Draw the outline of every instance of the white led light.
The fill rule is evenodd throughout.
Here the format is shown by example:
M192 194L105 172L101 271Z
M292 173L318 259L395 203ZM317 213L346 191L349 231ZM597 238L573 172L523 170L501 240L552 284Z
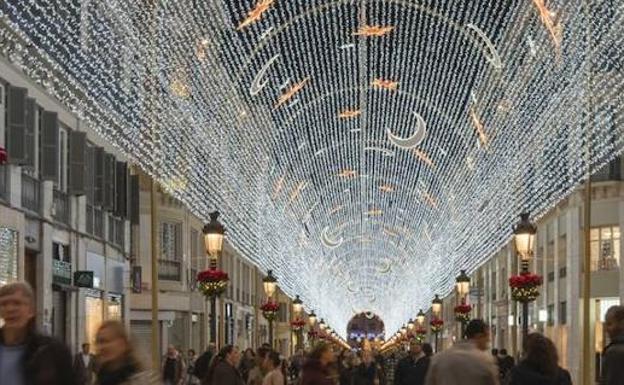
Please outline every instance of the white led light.
M586 172L586 148L590 139L593 171L623 151L622 69L624 8L594 1L590 12L584 12L581 0L518 2L451 0L437 2L312 0L305 1L233 0L147 2L136 0L88 1L5 0L0 7L0 53L158 180L164 188L204 219L214 207L222 213L230 244L264 269L272 269L286 293L297 294L342 336L354 311L370 311L382 317L386 330L396 330L437 294L449 293L461 268L471 272L509 239L518 214L526 210L539 217L574 189ZM412 138L398 146L388 140L388 130L399 139ZM426 137L412 136L426 124Z

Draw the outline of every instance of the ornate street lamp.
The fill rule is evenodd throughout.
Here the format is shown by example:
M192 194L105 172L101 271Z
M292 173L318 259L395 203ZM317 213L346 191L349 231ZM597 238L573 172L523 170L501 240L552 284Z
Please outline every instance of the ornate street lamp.
M211 261L216 263L216 259L220 256L223 248L223 240L225 232L224 226L219 222L218 218L220 214L217 210L209 214L210 218L210 222L204 226L203 230L206 252L211 259Z
M292 304L293 308L293 313L296 315L294 316L299 316L301 313L303 309L303 302L297 294L295 299L294 299Z
M415 324L413 320L414 319L410 319L407 324L408 331L409 329L410 331L414 329L415 328Z
M316 323L317 317L314 311L312 310L308 317L308 321L310 325L310 327L314 327L315 323Z
M432 304L431 308L433 315L437 316L441 313L443 301L440 299L438 294L436 294L434 299L432 300Z
M296 297L293 301L292 306L294 319L292 322L294 329L296 341L296 346L297 350L301 348L302 341L303 339L301 333L302 328L305 323L300 317L302 313L303 309L303 302L297 294Z
M418 326L423 326L425 322L426 316L422 309L420 309L419 312L416 317L417 321L417 323L420 325Z
M319 328L322 332L323 331L327 328L327 326L325 322L324 319L321 318L320 322L319 323Z
M268 270L267 276L263 278L263 285L265 293L267 297L267 303L260 308L263 310L263 314L269 323L269 343L273 349L273 323L277 309L275 312L271 311L265 311L263 307L270 309L274 308L279 309L279 302L273 302L272 298L277 288L277 280L275 276L273 276L272 270Z
M277 280L273 274L272 270L268 270L267 275L267 276L263 278L263 285L265 293L267 297L272 297L276 290L277 286Z
M533 251L537 230L537 226L529 220L529 213L521 213L520 220L513 228L514 234L514 243L516 251L521 260L521 271L520 275L510 277L509 282L511 289L512 298L516 301L522 303L523 314L522 319L522 332L523 348L525 348L526 340L528 333L528 323L529 303L534 301L539 295L539 287L542 283L542 277L529 272L529 262L533 255Z
M459 321L461 325L461 335L463 339L465 335L465 328L470 318L470 313L472 309L471 305L467 303L468 296L470 289L470 277L467 275L465 270L461 270L460 275L456 277L456 289L457 293L458 301L459 302L454 309L456 321Z
M210 300L210 342L216 344L216 299L226 290L229 279L228 274L217 268L217 259L222 253L225 230L224 226L218 221L219 213L220 212L216 211L209 214L210 218L210 222L204 226L203 230L206 252L210 261L208 270L201 272L197 275L197 282L199 290Z
M443 325L443 321L440 317L442 310L442 306L443 302L437 293L432 301L431 311L432 309L432 318L430 322L430 325L435 338L435 350L437 353L439 349L438 346L438 335Z

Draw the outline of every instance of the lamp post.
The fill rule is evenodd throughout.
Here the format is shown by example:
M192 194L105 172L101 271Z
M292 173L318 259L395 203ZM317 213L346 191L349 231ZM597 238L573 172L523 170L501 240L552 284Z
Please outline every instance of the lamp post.
M466 325L470 317L469 312L470 314L471 308L468 302L468 294L470 290L470 277L467 275L465 270L461 270L460 275L456 277L456 289L459 303L455 310L456 316L461 322L461 337L465 339L465 331Z
M443 301L440 299L438 294L437 293L432 301L431 311L432 309L432 315L435 321L440 315L442 311L442 307ZM436 327L433 331L434 332L435 344L435 351L438 352L439 350L438 341L438 337L439 331Z
M267 275L263 280L263 285L265 293L267 297L267 301L270 302L277 288L277 279L273 274L272 270L268 270ZM269 342L272 349L273 347L273 325L274 315L267 317L265 313L265 317L269 323Z
M311 328L313 328L314 327L316 323L317 317L313 309L310 314L308 316L308 321Z
M209 258L209 270L216 271L217 269L217 260L221 255L223 247L223 240L225 232L224 226L219 222L218 218L220 214L217 210L209 214L210 218L210 222L204 226L203 230L206 252ZM210 342L216 344L216 298L221 294L222 290L216 290L208 292L210 300ZM224 290L227 284L226 280L222 289Z
M298 321L304 322L300 319L303 308L303 302L297 294L292 303L292 308L295 322L300 322ZM296 348L297 350L301 349L302 338L301 333L302 327L295 328ZM306 323L301 323L304 325Z
M422 309L420 309L419 312L416 317L417 322L421 327L424 326L426 316Z
M529 213L522 213L520 216L520 220L514 227L514 243L516 251L521 260L521 275L529 275L529 263L530 259L533 255L533 250L537 228L529 219ZM528 318L529 306L530 299L522 300L523 315L522 316L522 334L523 350L525 349L525 345L528 334Z

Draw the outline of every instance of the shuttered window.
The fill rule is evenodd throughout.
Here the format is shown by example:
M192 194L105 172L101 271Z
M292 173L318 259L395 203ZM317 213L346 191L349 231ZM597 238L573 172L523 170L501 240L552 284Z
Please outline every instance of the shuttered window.
M7 119L6 148L8 153L9 161L15 164L23 164L26 160L25 130L26 120L26 100L27 90L23 88L8 86L7 91Z
M96 147L94 150L94 199L93 204L100 207L104 205L104 162L104 150L100 147Z
M25 155L25 159L22 165L34 170L37 158L36 155L36 135L37 107L34 98L26 98L25 113L26 113L25 122L24 141Z
M86 150L86 133L75 131L70 132L70 143L69 160L70 164L69 169L69 190L72 195L84 195L86 192L87 157Z
M124 162L116 161L116 167L115 200L115 215L122 218L126 218L127 216L128 177L127 164Z
M57 116L57 114L49 111L42 111L41 116L40 155L40 171L42 179L54 181L58 183L59 175L59 167L58 163L59 159L59 126Z
M85 151L85 192L87 204L92 205L94 201L95 179L95 147L91 143L87 143Z
M115 185L116 163L114 155L110 154L105 154L104 157L104 208L110 211L113 211L115 207Z
M139 176L137 175L132 175L130 178L130 200L129 205L130 207L129 212L131 223L135 225L138 225L140 221L140 205L139 201L140 197Z

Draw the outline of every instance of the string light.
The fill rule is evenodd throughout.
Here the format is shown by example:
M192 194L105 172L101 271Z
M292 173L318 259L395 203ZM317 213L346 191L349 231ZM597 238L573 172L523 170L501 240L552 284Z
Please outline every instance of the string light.
M572 191L586 172L586 147L591 144L593 171L622 151L622 70L624 9L594 1L590 20L585 20L581 0L518 2L451 0L439 2L320 0L298 1L221 1L189 2L5 0L1 5L0 48L2 54L160 182L164 188L206 221L209 211L219 208L231 244L252 261L280 276L280 287L292 296L299 292L304 303L336 327L340 336L354 312L371 311L382 317L388 330L396 330L435 294L449 292L460 269L473 270L511 238L511 225L520 212L544 213ZM412 137L420 120L426 122L427 136L412 149L389 144L387 129L400 138Z

